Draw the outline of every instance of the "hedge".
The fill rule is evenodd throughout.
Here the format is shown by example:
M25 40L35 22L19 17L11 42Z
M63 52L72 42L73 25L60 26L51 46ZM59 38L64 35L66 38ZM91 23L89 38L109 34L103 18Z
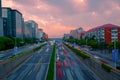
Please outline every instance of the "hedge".
M56 49L55 44L54 44L52 52L52 55L50 61L49 67L46 80L54 80L54 65L55 57L55 53Z
M102 68L106 71L109 72L111 71L112 67L104 63L101 63Z
M79 50L74 48L74 47L69 46L69 45L64 43L64 45L65 45L69 48L79 56L83 58L84 59L90 58L90 56L88 54L84 53Z

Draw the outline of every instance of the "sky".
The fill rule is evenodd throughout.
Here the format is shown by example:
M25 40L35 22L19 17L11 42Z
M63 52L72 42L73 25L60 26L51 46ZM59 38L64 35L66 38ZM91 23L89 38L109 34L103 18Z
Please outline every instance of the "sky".
M22 13L25 20L25 21L29 20L33 20L37 22L39 26L39 28L42 28L49 36L50 37L62 37L64 33L70 33L70 30L73 30L78 28L81 27L86 31L97 26L98 26L109 23L113 24L118 25L120 26L120 0L2 0L2 6L5 7L11 7L11 8L19 10Z

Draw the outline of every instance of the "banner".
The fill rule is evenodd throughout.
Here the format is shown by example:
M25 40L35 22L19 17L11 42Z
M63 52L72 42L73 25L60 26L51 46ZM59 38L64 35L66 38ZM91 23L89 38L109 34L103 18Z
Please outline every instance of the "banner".
M112 60L115 61L116 59L116 62L119 58L118 59L119 55L119 50L118 49L114 49L113 51L112 49Z

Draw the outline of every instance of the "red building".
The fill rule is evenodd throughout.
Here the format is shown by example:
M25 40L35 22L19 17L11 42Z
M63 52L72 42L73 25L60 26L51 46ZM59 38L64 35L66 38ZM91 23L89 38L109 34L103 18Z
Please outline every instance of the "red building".
M85 33L85 37L89 38L93 38L98 41L101 42L107 42L108 43L116 41L120 41L120 26L115 25L111 24L107 24L93 28L89 30Z

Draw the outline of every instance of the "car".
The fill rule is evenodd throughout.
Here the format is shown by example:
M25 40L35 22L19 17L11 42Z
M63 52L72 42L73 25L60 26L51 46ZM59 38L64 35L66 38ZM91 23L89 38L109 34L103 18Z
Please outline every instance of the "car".
M56 65L57 67L61 67L62 65L60 61L61 60L57 61Z
M101 59L101 62L106 63L110 62L106 59Z
M61 60L59 59L61 58L57 56L57 61Z
M62 73L62 68L58 68L57 71L57 76L60 78L62 78L63 74Z

